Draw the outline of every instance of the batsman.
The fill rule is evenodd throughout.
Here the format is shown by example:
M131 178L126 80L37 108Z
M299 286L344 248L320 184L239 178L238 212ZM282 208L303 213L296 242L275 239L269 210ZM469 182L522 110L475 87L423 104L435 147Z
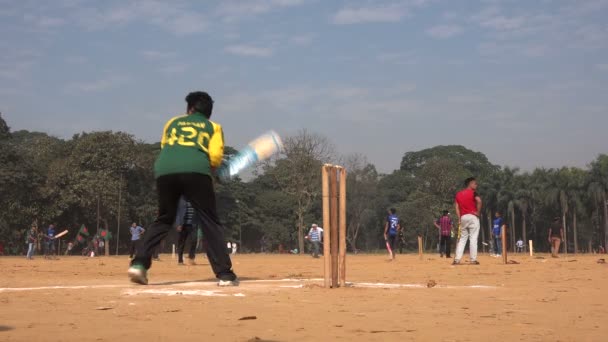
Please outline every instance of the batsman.
M232 269L232 264L225 247L224 229L219 220L216 208L216 201L212 179L212 174L222 163L224 148L223 131L220 125L210 120L213 108L213 101L208 93L197 91L186 95L187 114L170 119L166 124L162 133L161 150L154 167L158 197L158 216L153 224L149 226L144 237L143 252L132 260L127 274L132 282L144 285L148 283L147 273L151 266L153 252L169 232L175 220L179 200L182 195L192 204L202 222L203 231L208 243L207 256L219 286L238 286L238 280Z

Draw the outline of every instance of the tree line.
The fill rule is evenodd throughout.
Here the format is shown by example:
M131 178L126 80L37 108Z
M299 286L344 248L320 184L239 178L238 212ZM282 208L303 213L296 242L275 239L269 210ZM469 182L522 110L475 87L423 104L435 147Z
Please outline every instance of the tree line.
M343 164L347 169L347 242L349 251L376 251L383 247L383 225L388 208L395 207L405 229L402 241L406 250L417 249L417 236L423 236L425 249L434 251L438 242L438 232L433 223L444 209L452 211L454 194L460 189L465 178L475 175L480 183L479 193L484 201L480 241L490 241L492 216L499 210L509 223L508 237L510 249L514 248L516 239L533 240L536 250L549 251L547 229L555 217L559 217L566 229L568 252L597 250L608 242L608 155L601 154L585 168L565 167L557 169L540 168L524 172L519 169L492 164L484 154L457 145L436 147L404 153L399 170L383 175L361 154L341 156L327 137L303 130L284 139L285 148L282 154L260 165L247 180L237 178L217 186L217 202L228 240L240 243L240 250L252 252L276 252L279 248L305 250L305 234L312 223L321 223L321 165L329 162ZM160 148L159 143L146 143L128 133L106 131L75 134L71 139L61 139L41 132L11 131L0 114L0 239L7 253L19 254L25 251L25 231L35 222L42 228L53 222L59 229L70 229L68 239L74 239L82 224L94 233L106 229L113 233L110 251L126 252L129 239L128 228L132 221L146 226L154 220L157 208L152 166ZM233 148L226 147L227 159L237 151Z

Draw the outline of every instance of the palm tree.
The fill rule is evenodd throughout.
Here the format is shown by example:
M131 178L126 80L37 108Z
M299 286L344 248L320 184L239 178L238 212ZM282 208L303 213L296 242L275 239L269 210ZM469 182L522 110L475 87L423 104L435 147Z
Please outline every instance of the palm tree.
M602 243L603 228L601 223L602 217L600 206L602 206L603 200L604 191L603 190L603 186L597 182L593 181L589 184L587 192L595 207L594 213L591 215L597 217L597 236L598 244Z
M530 207L531 201L531 192L525 188L520 190L516 193L516 199L515 203L521 213L522 217L522 238L525 243L527 240L527 223L528 211Z
M481 190L483 198L483 206L485 209L485 211L487 222L488 237L491 238L492 236L492 231L493 213L500 210L497 208L498 204L498 195L500 187L500 173L497 172L486 181L484 181L483 186ZM485 235L485 229L482 229L482 241L486 242ZM479 213L481 221L483 222L483 213Z
M510 234L511 244L511 248L514 252L515 246L515 207L516 209L515 200L516 178L519 171L519 168L513 168L505 167L501 173L501 186L497 196L497 207L504 211L505 209L507 216L511 222L508 232Z
M559 206L562 219L562 224L564 228L564 250L567 255L568 234L567 233L566 216L569 209L568 202L568 196L566 191L567 187L567 183L565 180L566 172L564 168L559 170L554 170L552 169L548 171L549 175L545 190L545 203L550 206Z
M608 155L602 154L596 160L591 163L590 168L591 178L595 184L593 187L597 197L601 200L601 205L603 208L604 228L603 235L603 241L600 238L600 244L602 241L605 249L608 244Z
M577 253L578 251L578 232L577 223L578 213L582 210L583 206L582 199L584 192L584 185L586 176L586 172L578 168L570 168L569 171L567 195L569 202L569 206L571 210L573 225L574 252Z

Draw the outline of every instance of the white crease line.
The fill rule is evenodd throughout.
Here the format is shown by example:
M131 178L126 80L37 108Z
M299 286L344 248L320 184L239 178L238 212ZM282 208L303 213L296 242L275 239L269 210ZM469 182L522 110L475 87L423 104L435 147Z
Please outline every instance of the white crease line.
M353 287L372 288L384 288L388 289L393 288L426 288L429 286L422 284L398 284L376 283L347 283L347 286ZM477 285L465 285L461 286L443 285L436 285L435 288L443 288L452 289L467 288L490 289L498 288L497 286Z
M5 292L17 292L28 291L65 289L69 290L90 289L115 288L130 288L126 284L124 285L85 285L63 286L30 287L18 288L0 288L0 293ZM303 288L305 284L291 285L280 285L280 283L312 283L320 281L324 279L282 279L280 280L251 280L241 281L241 284L246 286L248 284L265 283L264 287L295 288ZM350 282L346 285L350 287L369 288L382 288L387 289L410 288L426 288L426 284L406 284L390 283ZM450 285L436 285L435 288L460 289L466 288L487 289L495 289L499 286L475 285L454 286ZM203 286L217 286L217 282L187 282L189 283L174 284L174 286L180 287ZM161 284L156 285L152 284L145 290L137 290L140 291L155 291L154 287L163 285ZM198 290L181 290L182 293L189 291L200 291ZM274 286L269 283L279 283ZM175 290L175 292L180 292L180 290ZM202 291L209 291L207 290L199 290Z
M104 288L118 288L125 287L125 285L78 285L76 286L53 286L37 287L15 288L0 288L0 292L10 292L29 291L42 290L65 289L81 289Z
M216 291L204 290L186 290L164 289L143 289L141 290L129 289L122 292L125 295L155 294L173 296L178 296L182 295L187 296L206 296L213 297L211 296L222 297L234 296L239 297L244 297L245 295L241 293L233 294L232 295Z

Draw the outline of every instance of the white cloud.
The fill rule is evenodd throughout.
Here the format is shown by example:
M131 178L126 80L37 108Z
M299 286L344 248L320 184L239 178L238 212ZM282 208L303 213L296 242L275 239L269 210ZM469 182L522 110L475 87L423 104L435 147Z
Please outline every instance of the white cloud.
M376 60L381 63L388 63L398 65L412 65L418 63L414 57L411 53L393 52L385 52L377 55Z
M502 31L510 30L514 30L522 27L525 22L525 18L521 16L515 17L496 16L494 17L486 18L479 22L481 27L485 28L489 28Z
M168 65L160 68L159 71L166 74L171 75L180 74L185 72L189 68L189 64L182 64L178 63L176 64Z
M608 63L604 63L596 65L597 69L604 72L608 72Z
M88 62L88 60L86 57L77 55L69 55L65 57L65 62L71 64L84 64Z
M447 97L447 101L450 103L461 104L474 104L481 103L485 101L484 97L483 97L479 95L453 95Z
M171 18L165 20L161 25L167 29L175 34L180 35L184 35L205 32L208 26L207 22L203 16L198 14L190 13L183 13Z
M302 46L306 46L311 45L314 39L314 35L312 34L303 34L301 35L297 35L290 38L289 37L289 42L292 44Z
M223 0L216 10L216 14L225 21L227 22L240 20L245 18L267 13L282 8L297 6L305 3L305 0Z
M32 60L28 60L18 61L15 60L8 63L0 61L0 79L7 79L13 81L20 81L30 73L32 69L35 64Z
M454 37L454 36L458 35L464 31L462 27L457 25L440 25L427 29L427 34L435 38L442 38L442 39Z
M378 23L383 22L388 23L399 22L408 13L406 7L393 5L391 6L365 7L355 8L344 8L338 11L334 16L332 20L334 24L343 25L365 23Z
M226 52L236 55L254 57L271 57L274 53L274 49L267 47L262 47L251 45L242 44L227 46L225 49Z
M99 92L104 91L123 85L129 81L129 79L127 76L114 74L111 74L95 80L79 82L75 82L68 84L65 88L66 91L70 93L82 93Z
M89 30L101 30L110 29L127 25L136 22L142 22L158 26L176 35L183 35L204 32L208 26L208 19L201 13L184 6L183 3L173 3L150 0L149 1L133 2L122 2L117 6L101 8L89 7L82 7L74 12L75 20L83 27Z
M145 58L149 60L161 60L168 59L172 58L176 56L175 52L170 51L148 50L143 50L145 51L141 51L141 55Z

